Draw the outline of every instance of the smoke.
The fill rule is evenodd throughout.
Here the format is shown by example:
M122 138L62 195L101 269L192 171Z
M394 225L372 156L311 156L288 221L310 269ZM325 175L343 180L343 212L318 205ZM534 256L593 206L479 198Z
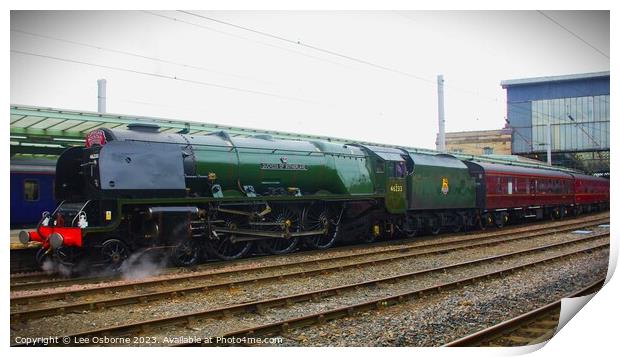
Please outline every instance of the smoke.
M53 274L59 275L63 277L72 277L72 268L70 267L55 261L51 259L45 259L41 267L43 271L50 275L55 275Z
M169 263L167 256L157 249L145 249L132 254L116 269L108 265L101 267L103 269L96 269L91 265L92 261L86 260L80 261L74 265L63 264L56 259L49 257L42 262L41 268L46 274L51 275L60 276L66 278L78 276L85 277L115 277L119 276L125 280L137 280L158 275Z
M133 254L123 262L119 269L122 279L127 280L137 280L158 275L168 264L167 259L160 254L156 254L152 251L147 249L147 250L140 251Z
M169 265L170 261L168 254L165 254L166 250L152 248L136 252L124 261L118 271L121 273L122 279L129 280L137 280L158 275L165 267ZM181 219L177 224L172 227L169 235L172 237L186 236L188 234L189 226L189 221L186 219Z

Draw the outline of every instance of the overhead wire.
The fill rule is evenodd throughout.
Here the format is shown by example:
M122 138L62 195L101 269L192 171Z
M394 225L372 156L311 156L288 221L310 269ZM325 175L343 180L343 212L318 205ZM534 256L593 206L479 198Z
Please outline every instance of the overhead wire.
M352 68L342 63L333 61L320 57L311 55L306 53L293 50L284 47L278 46L264 42L242 36L235 34L230 33L192 22L179 18L173 16L169 16L161 14L146 10L142 10L143 13L168 20L177 23L181 23L206 30L212 32L218 33L222 35L235 38L240 39L251 42L257 43L264 46L274 48L291 53L313 59L319 61L328 63L344 67Z
M207 20L233 27L289 43L295 45L304 47L334 56L342 58L379 69L410 77L422 81L435 84L435 80L426 78L404 71L379 64L363 59L324 48L312 45L304 42L292 40L287 38L262 31L220 20L206 16L194 13L190 11L178 10L178 12L186 14Z
M110 52L143 59L161 63L169 64L181 67L202 71L228 76L235 77L241 79L248 79L263 83L272 84L272 83L252 77L214 70L209 68L174 61L140 54L138 53L115 49L98 45L57 37L14 28L13 28L9 30L15 33L62 42L97 50Z
M327 49L317 46L308 44L304 42L298 41L271 33L236 24L211 17L195 13L190 11L178 10L178 12L193 16L232 27L268 37L291 44L305 47L328 54L366 65L387 71L414 78L428 83L435 84L435 80L427 78L387 66L371 62L367 60L352 56L336 51ZM452 85L446 85L445 87L450 87L462 92L480 96L479 92ZM496 97L495 98L487 97L487 99L496 103L500 100ZM575 87L581 90L583 88Z
M549 20L569 33L594 50L608 59L611 57L587 41L577 34L566 27L556 20L544 13L543 11L538 10L536 11Z
M11 49L10 52L22 55L44 58L64 62L84 65L131 73L163 79L189 83L204 86L258 95L288 100L314 104L319 104L321 103L305 99L287 96L266 92L225 85L209 82L200 81L174 76L142 71L121 67L99 64L88 62L53 56Z

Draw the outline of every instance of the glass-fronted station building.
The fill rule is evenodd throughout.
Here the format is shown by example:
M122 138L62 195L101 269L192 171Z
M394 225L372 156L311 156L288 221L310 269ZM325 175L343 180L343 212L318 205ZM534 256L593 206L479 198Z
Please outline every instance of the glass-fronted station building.
M610 71L593 73L546 77L505 80L500 83L507 91L507 120L512 130L512 154L538 159L542 161L547 161L548 129L550 124L551 134L552 164L583 170L591 174L609 175L610 126Z

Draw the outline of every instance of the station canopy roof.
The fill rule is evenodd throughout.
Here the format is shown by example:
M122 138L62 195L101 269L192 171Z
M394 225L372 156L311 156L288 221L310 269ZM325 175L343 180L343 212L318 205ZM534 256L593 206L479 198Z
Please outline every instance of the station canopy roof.
M87 133L97 128L126 129L129 124L136 123L155 124L160 127L160 132L175 132L194 135L203 135L224 130L232 137L246 137L256 135L269 135L275 138L298 140L320 140L332 142L395 148L401 148L413 153L437 154L441 153L433 150L379 144L370 142L348 140L342 138L281 132L277 131L245 128L214 124L159 118L134 116L29 106L11 105L10 112L10 132L11 158L29 157L54 158L67 148L73 146L82 146ZM457 153L450 153L461 160L472 160L505 164L515 165L515 161L479 156L466 155ZM545 168L544 164L520 163L518 165ZM553 169L562 169L557 166Z
M351 140L339 138L311 135L289 133L269 130L254 129L213 124L158 118L122 115L60 109L12 105L10 112L10 125L11 155L28 155L43 156L58 155L66 148L72 146L82 146L87 133L97 128L126 129L128 125L134 123L155 124L160 127L160 132L175 132L194 135L203 135L224 130L232 137L244 137L256 135L269 135L276 138L316 140L321 140L346 143Z

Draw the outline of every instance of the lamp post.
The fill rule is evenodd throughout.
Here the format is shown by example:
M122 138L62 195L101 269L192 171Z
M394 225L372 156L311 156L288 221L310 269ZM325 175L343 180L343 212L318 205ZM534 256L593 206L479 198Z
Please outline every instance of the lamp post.
M437 78L438 102L438 126L439 132L438 137L437 150L443 152L446 150L445 145L445 128L444 105L444 92L443 88L444 82L443 75L438 75Z
M106 86L107 82L106 79L99 79L97 80L98 90L98 110L96 110L100 113L106 113L106 103L107 99L106 92Z

